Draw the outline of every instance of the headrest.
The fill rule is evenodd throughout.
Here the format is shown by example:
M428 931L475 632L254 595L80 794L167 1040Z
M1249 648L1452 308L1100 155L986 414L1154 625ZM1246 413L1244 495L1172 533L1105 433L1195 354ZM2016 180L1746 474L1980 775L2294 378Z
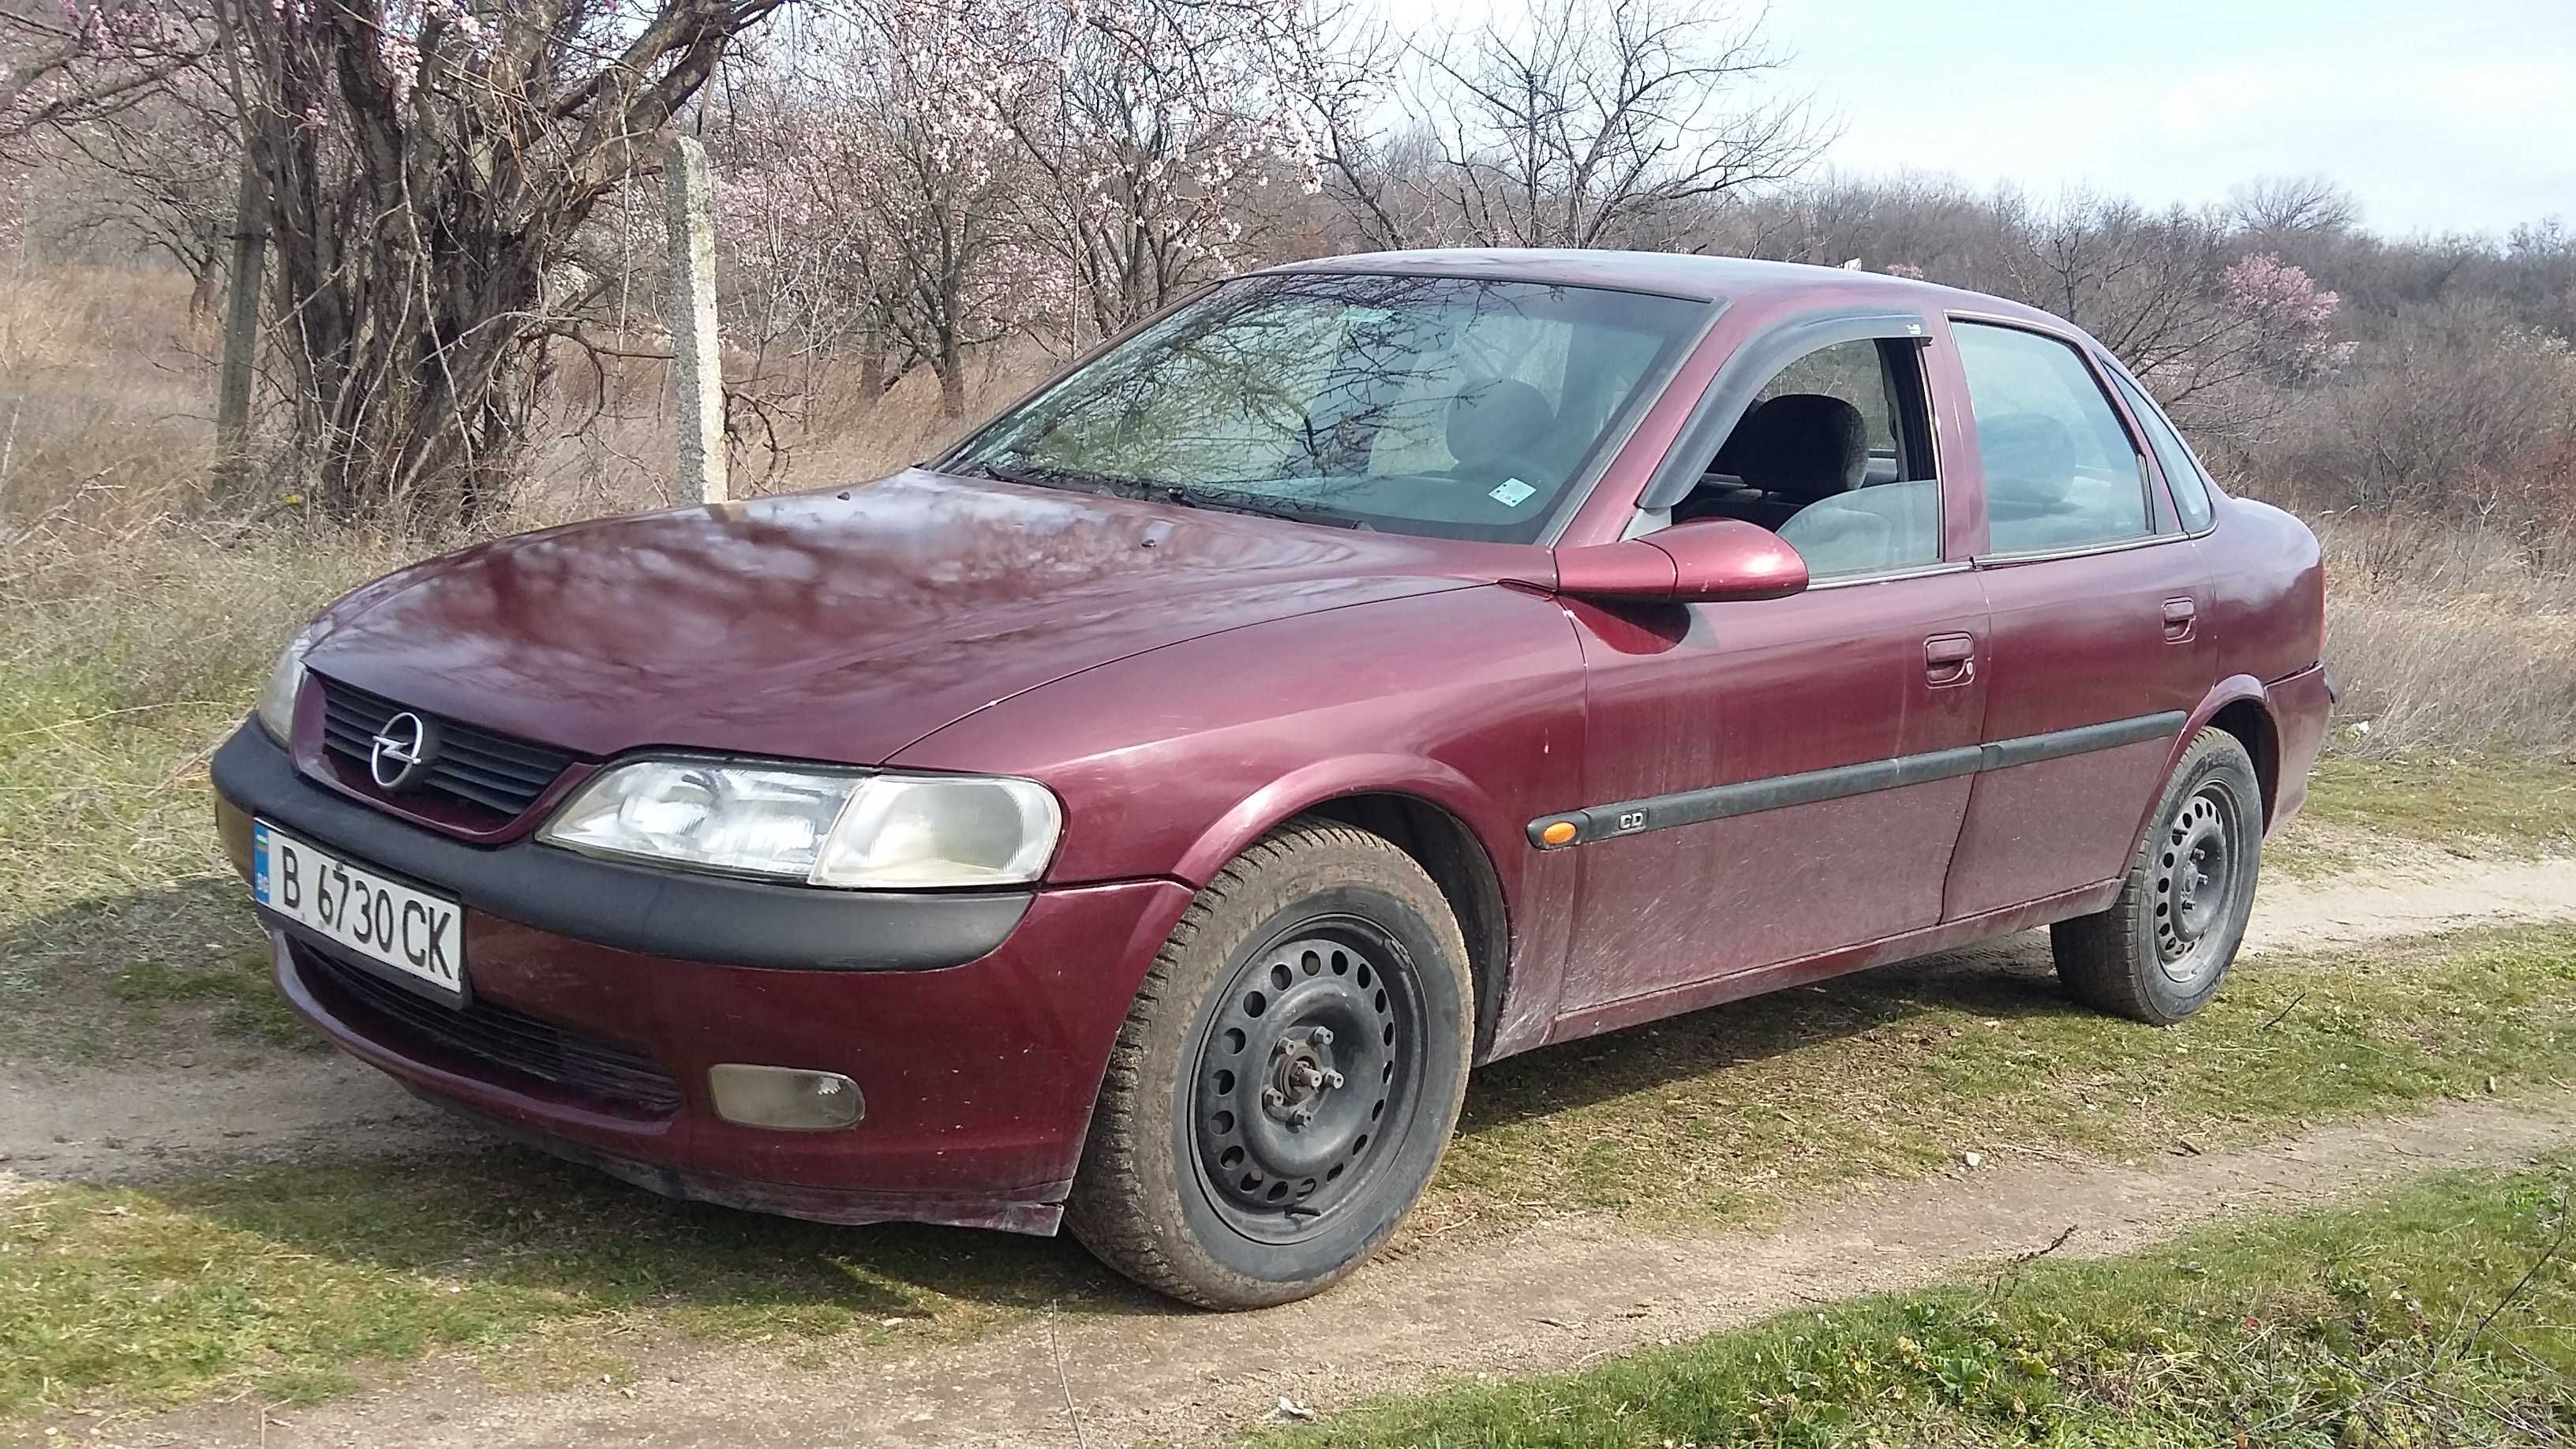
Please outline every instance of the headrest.
M1843 399L1821 394L1784 394L1762 402L1740 420L1717 456L1717 469L1767 493L1802 505L1857 488L1865 475L1868 460L1866 426L1859 409Z
M1451 455L1464 465L1486 465L1525 458L1553 425L1554 411L1535 387L1511 378L1492 378L1471 383L1459 390L1450 403L1447 421L1447 442Z
M2057 419L2038 412L2017 412L1977 418L1976 428L1989 500L1993 503L2047 506L2063 500L2076 475L2078 461L2071 432Z

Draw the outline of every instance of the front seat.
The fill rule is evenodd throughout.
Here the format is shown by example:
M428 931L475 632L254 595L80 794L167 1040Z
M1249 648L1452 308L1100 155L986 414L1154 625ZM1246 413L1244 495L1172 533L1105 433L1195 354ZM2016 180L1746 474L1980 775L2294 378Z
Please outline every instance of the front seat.
M1457 465L1448 471L1452 477L1479 484L1497 484L1513 476L1536 488L1543 483L1538 455L1554 424L1555 412L1537 388L1516 379L1493 378L1467 384L1450 401L1446 425L1446 443Z
M1730 475L1763 495L1759 500L1727 499L1721 506L1683 515L1714 513L1744 519L1776 531L1802 508L1859 487L1868 467L1867 428L1859 409L1843 399L1821 394L1781 394L1758 404L1740 420L1716 456L1714 472Z

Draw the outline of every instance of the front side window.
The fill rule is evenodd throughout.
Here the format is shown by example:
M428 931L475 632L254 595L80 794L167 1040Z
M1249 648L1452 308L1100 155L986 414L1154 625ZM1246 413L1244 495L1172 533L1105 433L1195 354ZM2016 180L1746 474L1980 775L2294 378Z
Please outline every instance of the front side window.
M1959 322L1953 330L1967 384L1983 462L1992 551L1999 553L2054 551L2135 538L2151 532L2141 460L2107 398L2074 347L2046 335L2004 326Z
M1801 555L1814 579L1846 578L1918 568L1938 562L1941 556L1940 485L1935 475L1917 341L1862 338L1830 344L1797 357L1763 384L1693 490L1674 510L1676 521L1725 516L1773 529Z
M1625 411L1651 393L1698 328L1707 303L1582 287L1430 277L1282 274L1232 282L1128 338L971 439L937 465L948 471L1433 536L1527 542L1539 539Z
M2133 415L2139 420L2169 486L2183 530L2194 534L2208 526L2215 514L2206 483L2190 453L2159 409L2129 380L2115 372L2111 373Z

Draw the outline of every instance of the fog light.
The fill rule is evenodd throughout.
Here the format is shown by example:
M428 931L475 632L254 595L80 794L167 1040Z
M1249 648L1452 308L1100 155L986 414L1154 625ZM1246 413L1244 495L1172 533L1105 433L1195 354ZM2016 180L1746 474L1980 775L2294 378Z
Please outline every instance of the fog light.
M836 1073L749 1064L719 1064L709 1069L708 1086L718 1115L730 1123L767 1129L809 1131L842 1128L858 1123L864 1114L864 1099L852 1079Z

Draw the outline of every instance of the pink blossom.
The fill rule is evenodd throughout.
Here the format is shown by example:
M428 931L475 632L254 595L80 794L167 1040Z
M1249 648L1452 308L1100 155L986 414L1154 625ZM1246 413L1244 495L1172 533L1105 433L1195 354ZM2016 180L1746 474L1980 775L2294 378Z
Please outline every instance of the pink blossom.
M2341 300L2335 292L2318 288L2310 274L2269 252L2245 256L2219 273L2220 288L2228 308L2253 329L2257 350L2272 366L2296 376L2332 369L2350 357L2351 345L2334 341L2330 326Z

